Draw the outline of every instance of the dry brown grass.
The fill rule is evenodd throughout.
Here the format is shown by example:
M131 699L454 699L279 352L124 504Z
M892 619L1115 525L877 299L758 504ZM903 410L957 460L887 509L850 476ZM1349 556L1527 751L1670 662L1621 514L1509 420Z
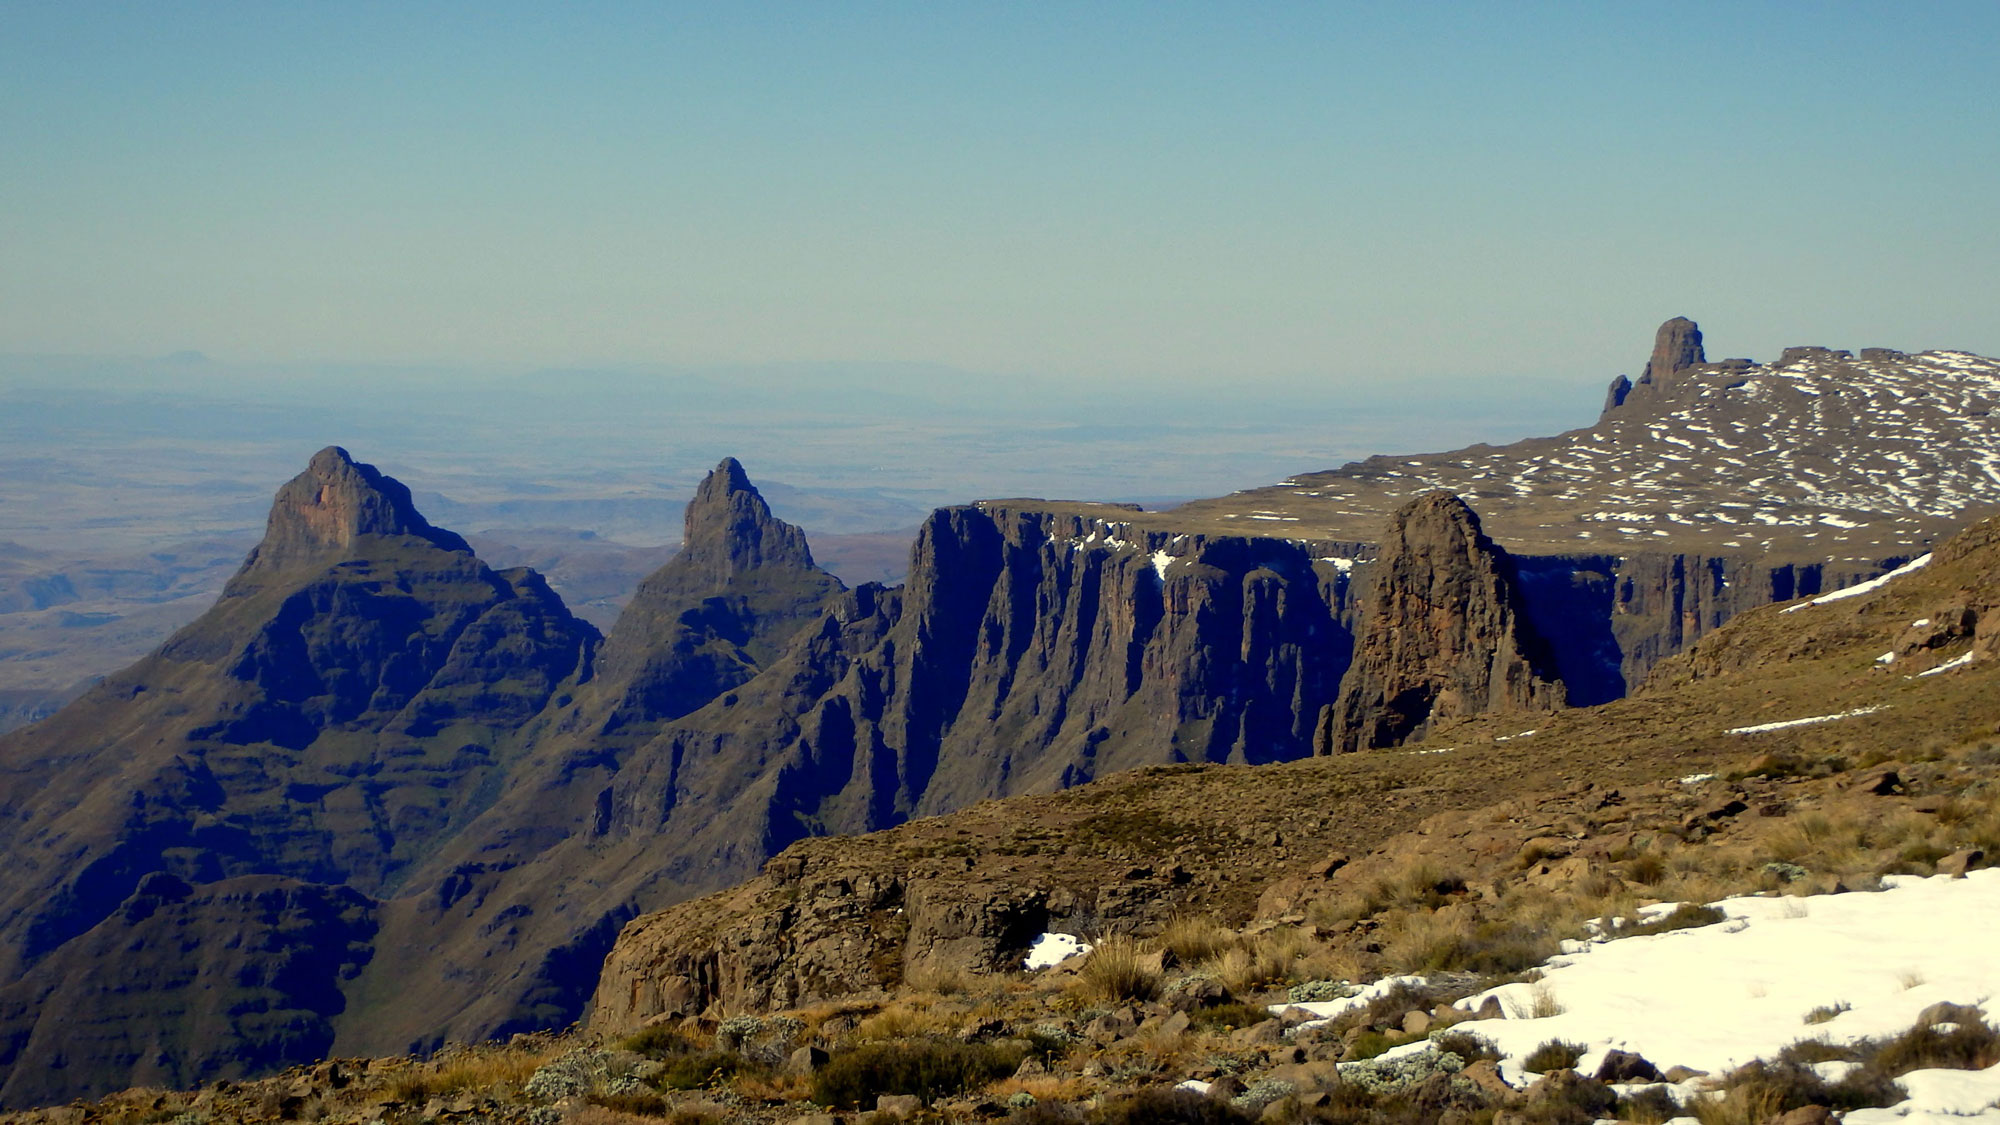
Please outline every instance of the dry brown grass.
M1003 1103L1017 1093L1027 1093L1040 1102L1064 1103L1081 1101L1095 1092L1093 1086L1081 1077L1044 1075L1028 1077L1009 1077L990 1084L982 1091L990 1098Z
M956 1031L960 1021L933 996L922 994L901 996L858 1022L851 1037L857 1041L876 1041L943 1036Z
M1086 994L1103 1000L1116 1001L1149 999L1157 993L1161 983L1160 974L1142 963L1142 954L1137 942L1125 935L1111 935L1097 942L1076 979L1076 986Z
M429 1062L412 1063L408 1071L394 1079L385 1092L395 1100L416 1105L436 1096L444 1096L467 1091L517 1091L539 1067L571 1045L560 1043L546 1043L528 1047L496 1046L468 1048Z
M1167 951L1181 964L1194 964L1215 959L1237 943L1237 934L1212 916L1197 914L1178 914L1171 919L1156 939L1158 946Z
M931 960L922 960L908 968L905 975L905 983L911 987L921 991L944 995L959 995L972 990L977 984L972 974L961 968L941 965Z

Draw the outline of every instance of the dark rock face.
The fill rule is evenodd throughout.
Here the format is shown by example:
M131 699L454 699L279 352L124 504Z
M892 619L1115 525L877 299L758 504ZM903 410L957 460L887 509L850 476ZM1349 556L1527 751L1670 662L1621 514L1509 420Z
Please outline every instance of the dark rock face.
M1476 515L1457 496L1436 491L1419 497L1394 515L1385 534L1362 616L1364 627L1353 664L1321 733L1320 752L1331 753L1397 745L1422 735L1432 720L1495 711L1546 711L1564 706L1564 692L1545 647L1529 626L1516 586L1511 559L1482 533Z
M1657 331L1653 352L1639 380L1640 384L1650 384L1663 392L1673 390L1679 375L1687 369L1706 363L1701 331L1696 323L1684 317L1676 317L1662 324Z
M1609 386L1602 412L1607 414L1623 404L1633 389L1633 383L1623 374L1614 377Z
M1130 766L1180 761L1267 762L1309 754L1312 720L1333 699L1348 650L1345 572L1318 557L1353 551L1272 540L1122 540L1120 524L986 505L937 511L920 534L908 584L899 591L864 585L839 597L755 675L680 718L630 722L605 732L589 693L616 694L608 669L559 720L491 809L440 852L407 918L385 923L385 943L422 940L495 949L456 967L449 991L404 1007L432 1021L420 1027L391 1012L372 1024L377 1034L417 1036L442 1024L454 1038L570 1021L580 1015L593 981L564 975L563 965L588 962L593 975L626 919L744 879L785 846L806 836L866 831L1006 793L1045 792ZM555 962L530 959L549 949L567 951ZM504 950L482 934L512 934Z
M1701 331L1696 323L1684 317L1677 317L1663 323L1657 330L1652 352L1636 383L1620 374L1610 383L1602 415L1608 416L1631 400L1648 401L1672 396L1684 381L1681 376L1689 370L1707 364Z
M265 538L246 563L244 571L271 570L350 551L361 536L403 536L422 539L443 550L470 552L462 537L431 526L415 508L408 488L369 465L355 463L345 449L330 445L311 458L307 470L279 489L269 516Z

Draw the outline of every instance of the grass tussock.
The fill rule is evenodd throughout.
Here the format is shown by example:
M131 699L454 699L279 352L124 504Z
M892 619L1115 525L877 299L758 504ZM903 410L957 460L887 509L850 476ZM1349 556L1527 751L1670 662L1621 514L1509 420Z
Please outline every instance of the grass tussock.
M1161 972L1145 963L1146 959L1135 940L1123 935L1113 935L1098 942L1083 966L1078 978L1078 986L1087 995L1107 1001L1143 1001L1152 999L1158 992L1161 984Z
M1237 934L1212 917L1198 914L1179 914L1172 918L1156 939L1159 947L1170 953L1179 964L1187 965L1216 960L1237 944Z

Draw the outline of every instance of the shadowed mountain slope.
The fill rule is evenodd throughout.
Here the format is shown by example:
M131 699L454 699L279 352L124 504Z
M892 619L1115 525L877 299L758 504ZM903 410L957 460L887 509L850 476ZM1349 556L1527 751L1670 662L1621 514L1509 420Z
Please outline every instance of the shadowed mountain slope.
M77 941L153 964L162 983L175 979L178 964L238 932L233 907L216 916L216 927L196 939L143 933L130 900L158 873L197 887L246 876L267 876L287 902L316 901L305 885L343 885L371 898L390 894L440 841L480 812L520 749L515 733L553 698L585 676L596 632L573 618L532 571L490 571L454 535L433 528L413 509L402 486L330 447L278 493L266 533L214 608L141 662L107 679L50 719L0 738L0 852L7 864L0 909L0 981L22 981ZM92 1053L112 1012L86 1006L39 1012L17 1003L0 1041L0 1098L49 1088L24 1045L52 1043L71 1060L64 1082L110 1081L123 1051ZM226 1064L163 1046L142 1072L162 1080L310 1057L325 1041L275 1028ZM219 1020L243 1000L223 978L205 977L184 1018ZM177 928L200 930L201 908L182 904Z

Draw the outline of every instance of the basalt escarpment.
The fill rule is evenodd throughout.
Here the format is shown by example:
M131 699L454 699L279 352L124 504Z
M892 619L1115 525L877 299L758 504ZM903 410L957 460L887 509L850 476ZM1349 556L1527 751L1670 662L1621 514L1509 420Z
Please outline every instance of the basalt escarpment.
M1271 540L1121 539L1121 508L1084 520L988 504L938 511L921 532L908 584L892 591L865 585L844 594L755 675L682 717L606 725L590 700L617 690L596 684L538 721L549 731L489 810L439 851L419 892L392 905L380 945L413 948L427 940L479 956L450 956L446 977L407 984L392 998L365 997L369 1034L423 1043L430 1034L463 1038L566 1022L578 1016L619 927L636 914L745 879L785 846L806 837L870 831L1004 794L1048 792L1131 766L1181 761L1267 762L1306 756L1316 715L1334 698L1350 639L1343 621L1352 548ZM358 1027L341 1049L368 1049Z
M1339 698L1323 720L1318 750L1326 754L1396 745L1423 736L1433 721L1497 711L1549 711L1564 705L1564 687L1547 646L1528 622L1510 557L1485 536L1473 511L1458 497L1442 492L1419 497L1392 516L1371 571L1372 586L1362 612L1365 628Z
M250 1018L262 972L323 941L313 933L327 924L351 935L348 908L391 893L442 839L481 811L519 750L518 730L584 675L597 634L573 618L533 571L492 572L453 535L429 527L409 504L407 489L330 448L278 494L265 536L214 608L136 665L108 678L48 720L0 739L0 850L8 874L0 885L0 981L12 1006L0 1053L0 1101L140 1079L176 1081L317 1057L331 1036ZM153 1046L137 1054L91 1025L90 1005L30 1012L89 993L52 965L76 971L87 950L147 949L151 976L121 979L120 1005L174 1012ZM315 901L309 887L340 887L342 907L295 911L267 948L271 963L235 976L202 975L200 961L244 932L243 898L211 894L210 886L253 875L296 903ZM132 904L162 878L196 888L169 911L138 917ZM186 1046L196 1027L232 1027L234 1064ZM140 933L171 914L176 936ZM149 979L177 995L137 998ZM312 986L313 1007L339 988ZM53 1057L66 1063L52 1078L41 1064Z

